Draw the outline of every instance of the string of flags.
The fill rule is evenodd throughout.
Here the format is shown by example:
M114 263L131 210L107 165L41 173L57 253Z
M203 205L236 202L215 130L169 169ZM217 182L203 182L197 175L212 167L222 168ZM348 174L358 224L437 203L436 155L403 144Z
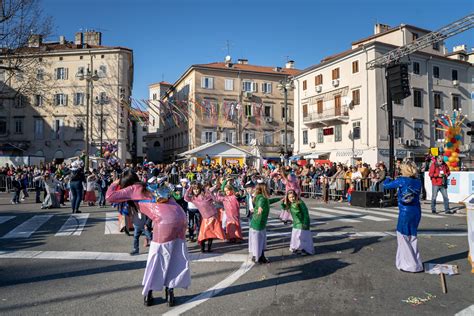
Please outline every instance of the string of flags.
M206 99L200 99L184 101L174 100L163 101L159 100L135 99L131 98L131 106L128 110L130 115L142 125L147 125L151 123L149 118L144 118L145 115L137 115L136 110L138 113L153 112L166 127L179 127L188 121L190 117L195 116L210 120L214 125L223 120L237 124L241 121L245 120L249 121L253 119L257 126L261 125L264 114L264 103L248 102L244 104L234 101L224 101L220 103L214 100Z

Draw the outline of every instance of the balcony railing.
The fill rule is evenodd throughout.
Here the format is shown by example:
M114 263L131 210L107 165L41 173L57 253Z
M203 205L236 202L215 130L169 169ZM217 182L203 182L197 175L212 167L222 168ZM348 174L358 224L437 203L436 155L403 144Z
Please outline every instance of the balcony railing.
M309 125L314 125L325 126L343 123L347 122L349 118L349 106L339 106L337 107L326 108L322 111L314 111L310 112L303 116L303 120L304 124Z

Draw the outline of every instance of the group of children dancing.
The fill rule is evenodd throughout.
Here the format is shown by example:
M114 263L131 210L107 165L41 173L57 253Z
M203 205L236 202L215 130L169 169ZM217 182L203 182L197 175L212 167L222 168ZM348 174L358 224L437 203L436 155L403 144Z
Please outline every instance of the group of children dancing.
M119 180L115 181L108 189L106 196L109 203L134 203L140 213L146 216L152 221L153 231L143 283L144 305L151 306L153 301L152 292L165 288L165 296L170 306L175 305L174 288L187 288L190 284L190 273L185 231L188 230L189 240L195 242L195 232L202 252L211 252L214 239L226 240L231 243L241 243L243 239L240 214L240 200L245 199L247 203L247 215L250 219L248 245L253 262L263 264L270 262L265 256L266 242L266 228L271 204L281 201L282 211L291 215L293 226L289 250L298 254L313 254L314 250L308 210L304 202L300 200L298 187L291 186L292 174L285 176L289 183L285 198L269 198L267 184L261 179L255 184L249 181L245 186L245 196L240 196L230 181L218 182L213 186L194 182L190 184L187 179L181 179L180 185L174 186L168 185L164 182L154 183L141 183L136 174L130 170Z

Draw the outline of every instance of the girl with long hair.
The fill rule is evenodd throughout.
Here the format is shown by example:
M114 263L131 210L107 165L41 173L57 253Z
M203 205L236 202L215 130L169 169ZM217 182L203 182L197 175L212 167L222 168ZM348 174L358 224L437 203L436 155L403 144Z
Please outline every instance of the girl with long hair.
M227 240L233 243L241 241L243 239L242 236L240 220L240 205L235 194L233 186L228 183L224 188L224 196L223 196L216 192L217 188L213 186L214 196L216 200L223 203L226 221L225 230Z
M290 211L293 221L292 234L290 244L290 251L297 254L301 252L305 255L314 253L313 237L310 228L310 219L308 209L304 202L298 196L295 191L291 190L287 192L287 193L282 203L281 204L282 208Z
M152 291L161 291L165 286L165 296L169 306L175 306L174 288L189 288L191 281L191 274L185 237L186 231L186 215L183 210L170 196L170 190L164 186L147 187L145 183L140 182L138 177L132 170L127 170L123 175L122 179L114 181L107 190L106 197L110 203L118 203L132 201L138 206L138 210L150 218L153 223L153 237L150 247L143 282L144 305L151 306L153 302Z
M201 247L201 252L206 252L206 240L207 242L207 251L210 252L212 247L213 239L219 239L224 240L225 238L220 222L217 215L217 211L213 204L215 200L212 194L199 183L193 183L187 191L184 197L185 201L194 204L198 209L201 216L201 221L198 238L198 242Z
M281 200L280 198L274 198L270 199L267 191L267 187L265 183L261 182L256 184L253 203L254 207L254 212L251 221L249 231L249 251L252 255L252 260L261 264L269 263L269 260L265 257L264 252L266 245L266 227L271 204L275 203Z

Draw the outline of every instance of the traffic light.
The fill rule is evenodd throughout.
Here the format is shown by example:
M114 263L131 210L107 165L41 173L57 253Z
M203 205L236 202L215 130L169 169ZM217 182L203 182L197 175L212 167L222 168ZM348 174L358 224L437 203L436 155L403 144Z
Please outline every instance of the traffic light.
M388 85L388 89L390 90L391 96L393 100L401 100L411 95L408 76L408 65L402 63L387 67Z
M467 136L468 135L472 137L474 136L474 122L472 121L467 123L466 122L466 126L470 128L471 130L467 132Z

